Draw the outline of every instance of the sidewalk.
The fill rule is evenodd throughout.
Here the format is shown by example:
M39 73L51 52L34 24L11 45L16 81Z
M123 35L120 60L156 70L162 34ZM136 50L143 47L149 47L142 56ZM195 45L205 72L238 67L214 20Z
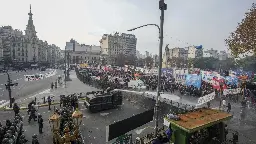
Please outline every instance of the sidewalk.
M47 89L38 93L38 94L28 97L22 100L17 100L17 103L21 106L27 106L27 104L36 98L37 102L37 103L42 104L43 102L43 98L46 97L51 96L55 97L53 98L55 102L59 102L60 98L60 95L67 95L75 93L79 93L83 92L84 93L92 91L94 91L98 90L98 89L91 87L82 83L77 77L75 71L71 71L70 73L70 77L71 81L67 81L66 84L66 88L64 83L64 81L62 85L58 86L58 88L56 89Z

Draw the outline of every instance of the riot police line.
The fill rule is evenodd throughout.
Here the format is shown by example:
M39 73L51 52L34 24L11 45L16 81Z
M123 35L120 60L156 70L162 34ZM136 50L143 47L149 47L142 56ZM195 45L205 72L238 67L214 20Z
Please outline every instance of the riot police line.
M0 140L1 144L11 144L9 143L16 144L23 144L27 142L23 133L23 119L20 115L20 108L17 103L14 103L13 110L15 114L15 118L13 121L7 120L6 122L6 126L2 126L0 123ZM54 107L54 111L58 113L62 116L69 112L74 112L78 106L78 94L74 93L76 94L71 94L66 96L64 95L60 95L60 107L63 108L59 110ZM29 125L32 121L36 122L37 120L39 130L39 134L43 133L43 125L44 121L41 114L39 113L40 111L39 107L37 107L36 99L31 101L28 105L27 113L28 115L28 121ZM47 100L48 104L48 109L51 110L52 101L53 101L51 96L48 96ZM32 136L32 144L39 144L36 133L35 135ZM68 119L65 120L69 120L71 118L64 117ZM60 131L61 134L63 134L63 131ZM79 135L81 135L80 133L79 131ZM83 137L79 138L82 139L82 138ZM12 128L14 127L15 129Z
M23 127L23 118L18 114L16 115L15 115L14 119L10 120L6 120L6 123L4 127L0 122L0 140L1 144L25 144L27 141L24 134Z

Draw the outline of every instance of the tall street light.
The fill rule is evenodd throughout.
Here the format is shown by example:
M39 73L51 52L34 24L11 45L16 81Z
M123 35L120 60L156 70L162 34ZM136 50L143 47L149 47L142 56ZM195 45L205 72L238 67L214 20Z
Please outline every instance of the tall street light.
M8 72L8 70L6 73L8 77L7 84L5 84L7 91L8 89L10 103L8 104L10 104L9 107L12 108L12 104L14 101L12 97L12 91L11 87L13 86L17 86L19 84L17 83L12 83L12 79L11 81L10 76Z
M140 28L148 26L156 26L158 28L159 32L159 41L160 39L159 48L159 60L158 75L158 79L157 94L155 106L155 135L157 135L158 131L158 121L159 117L158 113L159 109L159 100L161 88L161 84L162 62L162 54L163 38L163 32L164 16L164 11L167 10L167 4L164 3L164 0L160 0L159 3L159 8L161 11L160 22L160 26L156 24L148 24L144 25L128 30L129 31L133 31Z

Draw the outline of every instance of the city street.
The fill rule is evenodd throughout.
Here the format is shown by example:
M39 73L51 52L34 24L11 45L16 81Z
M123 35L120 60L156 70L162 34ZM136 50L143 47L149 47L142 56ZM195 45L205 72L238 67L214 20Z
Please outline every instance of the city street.
M44 71L34 70L29 70L26 72L15 72L13 71L9 72L11 79L13 83L18 83L18 86L14 86L10 88L12 88L12 98L13 96L16 100L19 99L26 97L30 95L33 95L43 90L50 88L50 83L54 81L56 81L58 75L63 73L59 70L58 69L56 75L46 78L42 80L34 81L25 81L24 78L25 78L24 75L39 74L44 74L54 70L48 70ZM3 73L1 74L0 75L0 105L8 100L9 100L8 90L6 90L5 85L7 82L7 78L8 80L7 74Z
M120 120L122 120L143 112L150 107L151 103L144 102L140 101L136 101L124 99L123 101L123 105L118 108L119 109L114 109L92 114L83 106L83 101L79 101L79 109L83 112L84 116L83 122L81 128L82 134L86 143L93 144L101 144L106 143L106 126ZM254 122L256 119L255 110L251 108L247 108L241 111L240 104L232 103L232 108L231 113L233 114L233 118L228 122L228 127L230 131L237 130L239 133L239 141L246 144L251 144L255 143L256 139L253 134L256 132L256 125ZM84 84L77 79L74 71L71 71L70 75L71 81L67 82L67 88L62 87L42 93L39 95L34 95L39 99L44 96L48 96L49 94L57 96L56 97L57 102L59 98L58 95L63 94L67 95L76 92L87 92L92 91L97 89ZM42 107L37 111L43 115L44 122L44 133L38 136L42 144L51 143L52 139L50 128L48 121L49 116L54 112L52 111L48 111L47 107ZM31 142L31 136L34 134L38 134L38 127L37 122L31 122L31 125L27 123L28 117L25 109L21 112L24 119L24 128L26 131L26 136ZM151 122L147 124L132 131L133 139L134 139L138 136L144 136L148 133L153 131L152 127L153 127L155 123ZM3 124L6 119L12 119L14 115L12 111L0 111L1 118L0 119ZM160 113L160 126L162 126L164 114ZM20 104L24 104L30 101L30 99L28 99L18 103ZM218 104L217 100L212 103L212 106L216 107ZM60 108L57 104L55 108ZM230 133L229 138L232 136Z

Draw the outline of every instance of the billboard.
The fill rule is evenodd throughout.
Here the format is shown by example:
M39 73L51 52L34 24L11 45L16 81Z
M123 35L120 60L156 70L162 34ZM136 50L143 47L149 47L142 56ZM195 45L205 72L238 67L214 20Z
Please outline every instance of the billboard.
M73 51L73 43L69 42L66 42L66 45L65 50L72 51Z

